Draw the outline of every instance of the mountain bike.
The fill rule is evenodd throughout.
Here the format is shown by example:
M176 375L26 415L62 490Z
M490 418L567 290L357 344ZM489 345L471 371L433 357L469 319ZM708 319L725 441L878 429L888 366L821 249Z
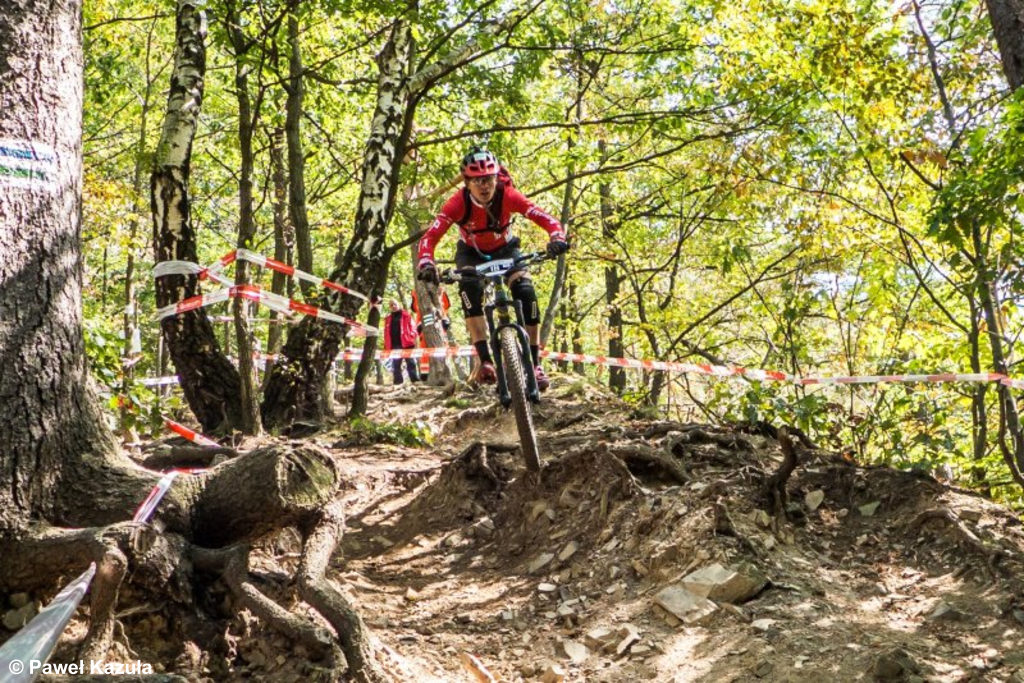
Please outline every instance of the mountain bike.
M497 391L501 405L506 409L513 408L523 455L528 469L537 473L542 465L534 427L531 403L540 403L540 398L521 303L511 298L504 280L509 272L550 258L544 251L522 254L515 258L500 259L475 266L458 269L448 269L441 274L442 282L453 284L462 281L480 281L484 283L484 310L497 378Z

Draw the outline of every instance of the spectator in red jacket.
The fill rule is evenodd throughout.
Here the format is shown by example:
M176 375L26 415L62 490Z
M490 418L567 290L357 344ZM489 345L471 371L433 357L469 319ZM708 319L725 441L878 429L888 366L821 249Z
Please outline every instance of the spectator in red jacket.
M510 233L512 214L519 213L549 234L547 250L553 257L565 253L569 248L568 236L559 221L538 207L514 187L509 176L493 153L485 149L473 148L463 159L461 171L466 185L447 201L420 241L418 248L418 276L421 280L438 282L439 278L434 259L435 246L454 223L460 227L455 259L457 267L475 266L496 259L516 257L519 253L519 239ZM496 382L496 373L487 343L487 330L482 303L483 285L478 282L460 282L460 297L470 337L481 362L474 379L484 383ZM542 391L548 388L549 381L539 362L539 333L540 311L534 287L524 267L510 273L506 278L510 293L522 306L538 387Z
M393 299L390 302L390 313L385 317L384 326L384 349L388 352L394 349L414 349L416 344L417 333L409 311L403 309L397 300ZM394 358L391 363L394 384L399 385L403 383L402 368L404 362L410 381L415 382L420 380L415 360L411 358L402 359Z

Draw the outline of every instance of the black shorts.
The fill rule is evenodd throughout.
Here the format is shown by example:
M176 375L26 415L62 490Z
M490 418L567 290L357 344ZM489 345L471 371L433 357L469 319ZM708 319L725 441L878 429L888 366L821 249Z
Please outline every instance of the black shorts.
M514 237L503 246L493 252L482 252L460 240L457 244L455 258L456 268L472 267L500 259L515 258L521 256L519 237ZM465 317L475 317L483 315L482 299L483 295L484 282L478 281L463 281L459 283L460 294L459 298ZM505 281L515 273L527 270L524 266L508 272L504 277Z
M457 244L455 258L456 267L461 268L478 265L501 259L514 258L521 256L520 248L520 241L518 237L513 237L503 247L491 252L483 252L469 245L460 239ZM511 274L526 268L522 267L509 272L506 276L506 281Z

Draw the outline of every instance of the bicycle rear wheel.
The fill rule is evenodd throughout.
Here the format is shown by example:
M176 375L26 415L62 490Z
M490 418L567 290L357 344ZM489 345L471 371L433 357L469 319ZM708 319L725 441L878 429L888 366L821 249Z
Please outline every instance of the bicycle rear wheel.
M510 393L522 451L528 471L538 472L541 468L540 457L533 421L532 408L526 396L526 379L523 367L517 330L511 327L505 327L499 331L499 340L503 367L508 389Z

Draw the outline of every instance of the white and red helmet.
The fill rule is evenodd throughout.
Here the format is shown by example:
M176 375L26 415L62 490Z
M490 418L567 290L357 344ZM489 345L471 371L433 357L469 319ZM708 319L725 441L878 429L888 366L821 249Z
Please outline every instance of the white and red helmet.
M477 147L473 147L465 156L462 161L462 175L466 178L494 175L498 174L500 166L499 162L496 156L488 150Z

